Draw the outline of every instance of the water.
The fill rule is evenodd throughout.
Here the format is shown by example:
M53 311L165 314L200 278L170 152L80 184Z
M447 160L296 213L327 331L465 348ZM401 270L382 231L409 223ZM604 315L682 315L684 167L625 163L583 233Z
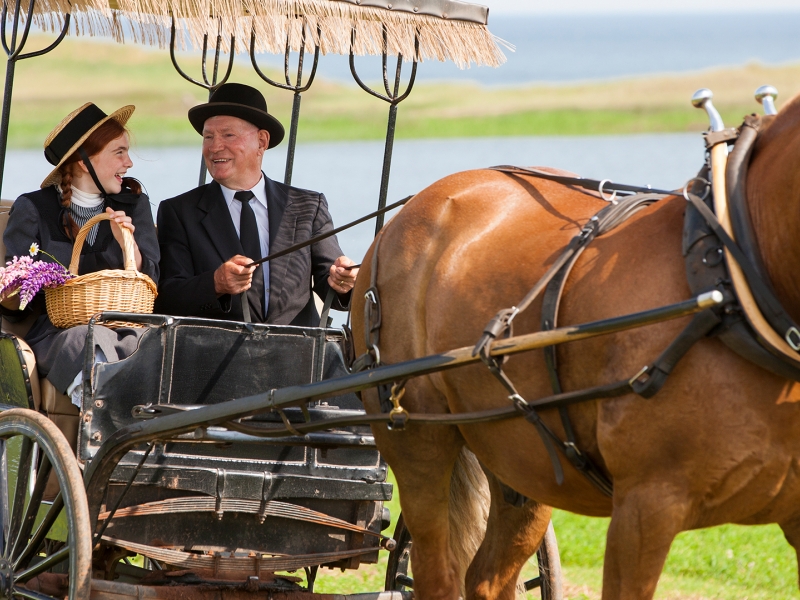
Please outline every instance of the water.
M650 134L621 136L489 138L433 140L400 140L395 143L388 199L390 203L421 190L446 175L464 170L502 164L552 166L573 171L581 176L671 189L681 187L702 165L704 148L700 134ZM300 144L297 149L293 185L325 192L336 225L341 225L376 210L383 153L383 141ZM128 173L144 183L154 205L154 215L158 202L196 187L200 160L199 148L142 148L133 150L134 168ZM50 170L40 151L11 150L8 155L3 190L3 197L12 198L37 187ZM341 234L339 240L345 252L358 263L373 239L374 220ZM266 153L263 167L268 176L282 181L286 154L279 148Z
M780 64L800 60L800 41L797 36L800 25L800 12L766 13L635 15L490 15L489 27L493 34L515 45L516 52L504 51L509 61L499 68L475 67L462 71L450 63L426 62L418 68L418 80L472 80L491 85L515 85L532 82L563 82L604 79L669 72L693 71L715 67L742 65L749 62ZM331 55L320 58L319 76L352 83L347 58ZM357 64L361 77L371 81L380 78L380 59L359 58ZM261 61L282 69L283 57L263 56Z

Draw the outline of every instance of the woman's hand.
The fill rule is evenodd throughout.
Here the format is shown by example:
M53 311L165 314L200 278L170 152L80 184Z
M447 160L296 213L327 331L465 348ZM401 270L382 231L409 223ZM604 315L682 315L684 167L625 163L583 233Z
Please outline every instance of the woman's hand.
M135 230L131 217L127 216L124 211L115 211L111 208L107 207L105 212L111 216L110 222L113 236L122 249L124 242L122 228L128 229L132 235ZM137 270L141 270L142 264L142 257L138 245L134 239L135 264Z
M4 298L0 301L0 305L7 309L12 310L19 310L20 303L20 299L19 295L15 293L14 295Z

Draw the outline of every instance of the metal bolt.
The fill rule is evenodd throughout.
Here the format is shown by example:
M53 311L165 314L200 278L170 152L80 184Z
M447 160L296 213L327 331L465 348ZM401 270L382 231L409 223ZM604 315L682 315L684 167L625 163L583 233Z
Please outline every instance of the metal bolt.
M99 442L102 440L102 436L101 432L95 432L92 436L92 440Z
M694 107L705 109L709 118L711 130L715 132L724 130L724 124L720 115L712 103L713 94L710 89L703 88L696 91L692 97L691 101Z
M92 413L90 412L86 412L83 417L83 421L87 423L91 422L92 418Z
M100 399L97 399L94 404L96 408L103 408L104 406L104 401Z
M777 110L773 101L777 98L778 92L775 87L769 85L765 85L758 88L755 92L755 98L764 108L765 115L773 115L777 114Z

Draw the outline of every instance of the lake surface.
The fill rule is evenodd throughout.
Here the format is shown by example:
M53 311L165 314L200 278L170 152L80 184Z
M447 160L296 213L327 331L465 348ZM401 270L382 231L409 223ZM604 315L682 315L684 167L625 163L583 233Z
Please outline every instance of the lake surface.
M572 171L581 176L670 189L679 188L699 170L705 154L701 135L689 133L615 136L489 138L432 140L400 140L395 143L388 199L390 203L421 190L442 177L459 171L502 164L552 166ZM293 185L326 193L335 225L342 225L376 209L383 153L383 142L310 143L298 145ZM200 157L199 146L195 148L134 148L132 156L135 167L128 173L144 182L155 210L158 202L197 186ZM2 196L10 199L37 187L50 170L40 151L11 150L8 155ZM369 221L341 234L339 238L344 251L358 262L371 243L375 221ZM282 181L285 162L284 146L265 154L264 170L270 177Z
M452 63L427 62L419 66L417 78L421 80L472 80L491 85L515 85L532 82L564 82L613 78L669 72L691 71L756 62L778 64L800 60L800 11L759 14L755 8L752 13L641 15L489 15L489 29L493 34L516 46L516 52L504 51L509 61L498 68L476 67L461 71ZM319 77L352 82L347 58L331 55L320 58ZM380 79L380 59L358 58L357 66L363 79L371 81ZM282 69L283 56L265 56L260 60Z

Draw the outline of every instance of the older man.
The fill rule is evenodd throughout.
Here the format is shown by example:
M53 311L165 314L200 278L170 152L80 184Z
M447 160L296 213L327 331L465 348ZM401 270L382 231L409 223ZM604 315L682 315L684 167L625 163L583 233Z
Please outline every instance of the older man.
M158 212L158 233L161 252L159 291L155 309L161 313L243 321L242 297L245 291L252 322L316 326L319 319L311 289L324 299L331 288L336 293L333 308L346 310L358 270L346 268L355 263L343 255L336 239L332 237L257 267L247 267L253 261L333 229L324 195L275 182L262 174L261 165L264 152L280 143L284 135L284 128L268 111L264 96L256 88L231 82L220 87L206 103L189 110L189 121L203 137L203 158L213 182L161 203Z

